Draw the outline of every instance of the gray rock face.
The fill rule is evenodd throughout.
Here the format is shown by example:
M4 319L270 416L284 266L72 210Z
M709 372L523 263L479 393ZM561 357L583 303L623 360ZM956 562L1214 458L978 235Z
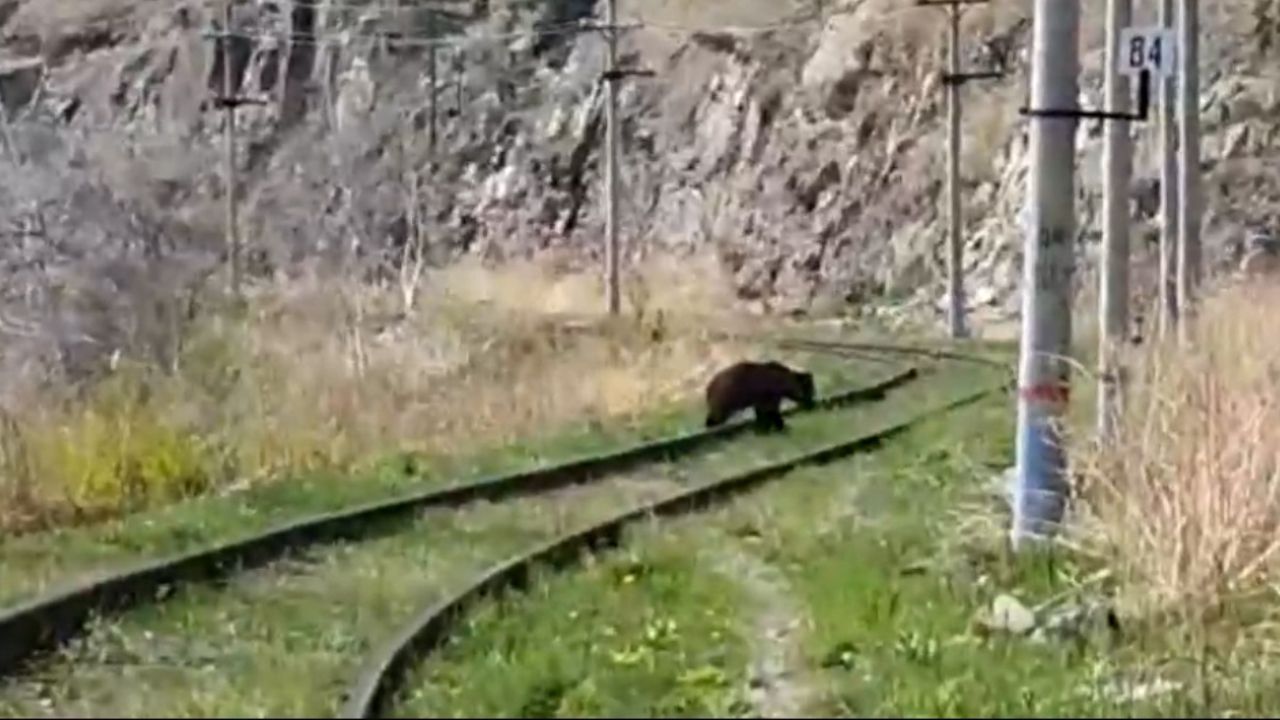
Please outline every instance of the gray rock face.
M554 249L572 255L579 266L600 261L603 232L603 44L597 32L563 32L566 25L600 13L588 1L441 2L433 14L406 2L400 10L325 0L240 3L230 38L234 92L259 102L237 110L244 233L253 239L253 272L291 272L320 262L385 276L410 237L425 237L434 263L469 253L496 260ZM850 303L890 305L890 314L941 318L945 233L943 212L944 108L933 24L905 23L887 0L827 2L828 18L763 32L665 30L664 3L636 7L654 26L623 34L621 64L656 73L622 80L619 94L623 159L621 206L625 259L712 249L730 274L739 300L779 313ZM39 147L47 133L94 169L101 160L84 149L92 141L126 150L141 184L109 187L114 203L141 202L157 226L181 225L183 237L216 244L222 179L217 163L223 117L208 102L222 87L222 60L202 31L217 25L202 3L141 1L133 5L87 0L68 16L42 15L37 0L9 0L0 7L7 58L0 58L0 99L20 140ZM1005 59L1012 81L966 87L965 212L968 297L978 323L1017 318L1028 127L1018 116L1029 26L1021 11L989 15L969 29L975 64ZM1218 229L1244 223L1275 228L1280 210L1280 182L1265 159L1276 135L1274 48L1260 40L1220 48L1235 72L1205 82L1208 257L1225 256ZM1101 145L1096 126L1081 126L1078 194L1079 289L1093 286ZM1144 178L1131 189L1134 219L1144 223L1156 214L1159 186ZM1101 92L1096 71L1086 77L1082 101L1096 106ZM5 199L4 212L27 222L31 208ZM63 182L105 182L90 169ZM539 38L512 35L535 28L558 29ZM1155 249L1136 242L1140 266ZM449 42L433 53L424 43L435 36ZM1141 179L1155 171L1139 161Z

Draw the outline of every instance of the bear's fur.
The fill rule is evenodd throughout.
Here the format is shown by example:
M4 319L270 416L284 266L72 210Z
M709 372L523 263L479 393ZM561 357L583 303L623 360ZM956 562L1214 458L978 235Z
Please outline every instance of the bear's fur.
M782 431L786 427L779 409L782 399L789 399L804 408L813 408L815 401L815 388L812 373L794 370L776 361L762 362L742 361L721 370L708 383L705 393L707 409L705 427L710 428L726 423L733 415L748 408L754 409L756 427L762 431Z

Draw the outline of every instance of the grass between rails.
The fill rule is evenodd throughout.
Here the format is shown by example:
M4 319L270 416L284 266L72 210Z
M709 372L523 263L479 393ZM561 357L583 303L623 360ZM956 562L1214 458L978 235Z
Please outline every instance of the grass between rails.
M751 711L751 695L746 691L747 665L758 630L735 571L723 561L722 538L705 530L722 512L698 518L665 523L633 533L626 550L601 556L584 571L559 574L536 586L532 592L487 603L466 623L462 633L420 668L401 699L399 716L528 716L532 714L565 716L740 715ZM942 374L929 376L877 407L877 413L848 422L831 416L792 432L812 433L813 446L825 446L821 424L840 426L830 440L837 442L911 416L939 400L1001 377L990 370L961 366ZM839 474L838 470L801 471L780 482L779 488L802 482L813 472ZM827 508L811 508L810 522Z
M0 602L11 603L40 591L46 585L73 575L107 573L140 558L182 552L251 533L314 513L333 511L358 504L538 466L550 465L587 453L598 452L674 430L688 422L675 414L658 415L631 426L588 429L538 441L507 446L471 458L423 461L411 456L391 457L371 470L352 476L337 472L318 473L221 496L208 496L86 528L70 528L0 540L0 562L5 570L0 582Z
M636 491L669 490L681 483L699 482L846 439L851 429L864 426L878 415L878 405L863 405L827 414L793 418L790 435L748 438L674 465L654 467L634 474L633 487L606 482L548 498L470 509L457 514L428 513L414 530L358 546L324 549L308 554L310 564L280 563L245 578L233 580L226 592L206 587L184 590L167 602L105 623L62 658L46 666L38 677L0 688L0 708L20 714L41 712L145 715L272 714L314 714L334 711L345 682L352 680L363 654L410 619L410 611L456 588L485 566L558 533L617 512L637 501ZM119 682L121 661L127 662L128 683ZM914 392L910 387L890 395L891 399Z
M609 425L589 422L470 456L424 458L410 454L394 455L355 475L333 470L251 487L240 492L206 496L94 525L0 539L0 605L14 604L69 578L108 573L139 559L181 552L252 533L314 513L333 511L349 506L537 466L543 466L701 427L700 397L682 402L659 404L646 413ZM830 356L776 353L780 357L815 371L821 395L872 383L906 365L850 361Z
M741 631L735 585L725 576L704 572L690 548L691 535L650 529L632 534L626 550L588 559L582 571L552 578L535 572L532 592L483 605L466 622L458 641L407 692L396 715L403 717L700 717L736 714L744 703L732 690L742 685L750 644Z
M793 703L781 706L787 716L1042 716L1269 715L1280 709L1272 689L1280 668L1267 641L1226 643L1187 624L1132 621L1122 615L1119 635L1110 634L1103 620L1061 624L1064 634L1017 635L982 624L997 595L1010 594L1029 607L1042 606L1037 622L1085 607L1099 563L1089 557L1065 554L1012 557L1005 551L1006 511L987 483L1012 461L1013 399L1000 396L923 424L874 453L822 468L802 470L721 510L639 532L626 551L605 556L586 571L551 577L526 597L515 597L479 611L461 638L424 666L400 710L401 716L523 715L535 706L547 716L757 715L773 694ZM742 553L786 578L774 589L796 616L764 622L746 578L725 569L724 554ZM754 667L780 643L797 646L782 677L761 678ZM631 584L619 585L617 575L627 567L646 568ZM628 650L641 652L646 662L628 666ZM945 384L962 389L972 382L953 375ZM679 629L655 638L655 627Z
M553 498L540 498L523 504L481 505L455 513L427 512L411 531L363 544L326 548L235 579L224 589L206 586L183 590L168 603L137 611L116 621L106 621L35 676L0 687L0 711L7 715L182 716L253 716L330 714L361 658L422 602L441 596L492 561L576 523L613 513L616 504L662 489L658 482L567 490Z

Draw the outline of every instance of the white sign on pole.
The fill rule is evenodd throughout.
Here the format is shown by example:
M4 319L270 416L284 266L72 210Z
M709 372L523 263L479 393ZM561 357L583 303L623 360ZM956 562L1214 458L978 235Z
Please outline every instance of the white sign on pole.
M1118 71L1126 76L1135 76L1144 71L1148 71L1157 76L1168 78L1175 76L1177 68L1176 61L1177 40L1174 30L1160 26L1126 27L1121 31L1119 52L1117 53Z

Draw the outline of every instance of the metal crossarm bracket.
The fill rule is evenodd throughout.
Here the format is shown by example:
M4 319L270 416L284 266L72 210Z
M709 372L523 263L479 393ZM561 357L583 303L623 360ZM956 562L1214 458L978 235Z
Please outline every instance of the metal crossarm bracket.
M212 100L213 107L220 109L235 108L246 105L266 105L271 102L265 99L248 97L235 97L215 96Z
M620 68L613 70L605 70L600 77L604 80L619 80L628 77L652 77L657 74L652 70L631 68Z
M1136 113L1120 113L1102 110L1060 109L1033 109L1025 107L1019 109L1019 113L1024 116L1039 117L1132 121L1142 122L1148 120L1151 101L1151 80L1149 71L1144 71L1139 74L1138 87L1138 108Z
M954 73L942 73L942 82L947 85L954 84L963 84L969 81L975 80L998 79L1005 77L1006 73L1002 71L974 71L976 72Z

